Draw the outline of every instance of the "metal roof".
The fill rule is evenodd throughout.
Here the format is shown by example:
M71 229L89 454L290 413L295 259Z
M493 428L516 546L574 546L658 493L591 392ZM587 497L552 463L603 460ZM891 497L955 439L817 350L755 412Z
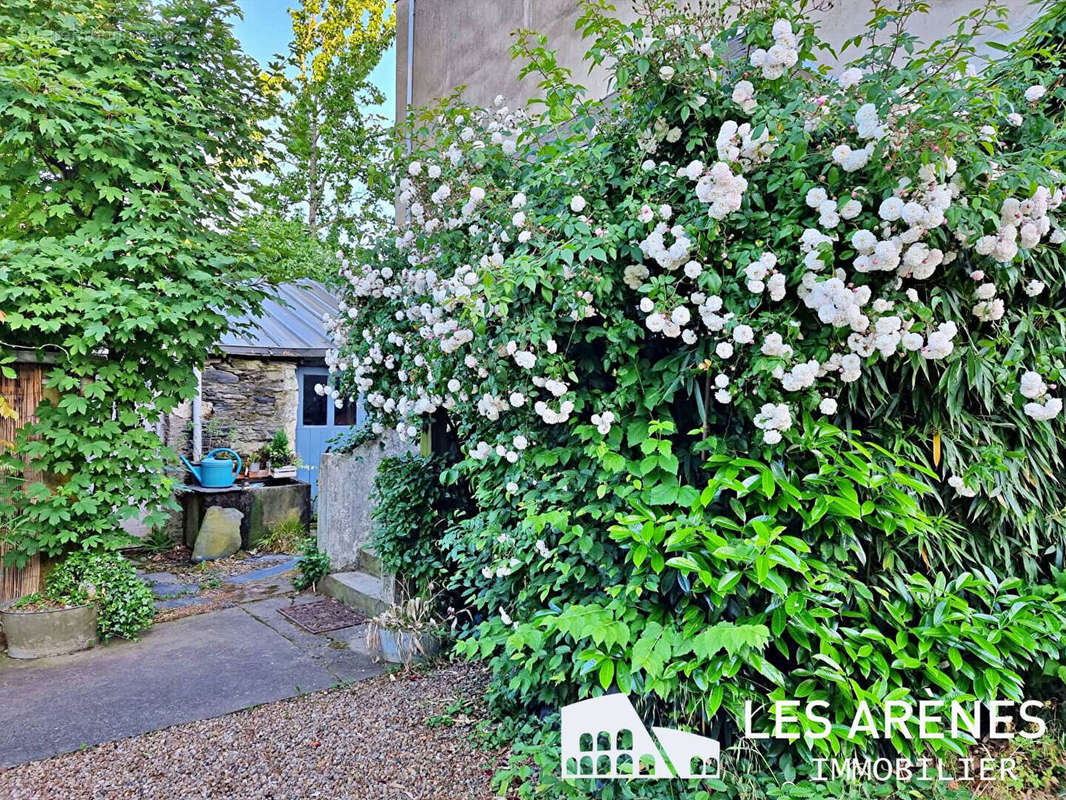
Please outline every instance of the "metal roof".
M218 347L222 352L234 355L303 358L322 358L333 344L327 335L323 318L325 314L334 315L338 312L338 300L320 283L306 278L292 283L280 284L269 289L258 317L234 316L230 318L230 330L219 340Z

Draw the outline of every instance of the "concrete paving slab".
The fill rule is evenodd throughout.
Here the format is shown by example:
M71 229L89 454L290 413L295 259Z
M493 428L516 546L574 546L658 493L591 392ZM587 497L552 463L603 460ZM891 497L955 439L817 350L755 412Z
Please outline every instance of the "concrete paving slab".
M150 583L171 582L177 581L176 577L173 573L164 571L159 572L145 573L138 573L139 576Z
M0 768L43 758L91 745L214 716L380 674L384 667L324 636L298 637L274 621L264 623L270 603L289 602L289 598L273 598L252 604L255 614L238 606L154 626L139 642L120 641L77 654L24 662L0 657ZM291 629L305 634L274 611L269 612Z
M201 588L199 584L186 584L178 582L172 583L152 583L151 588L154 596L158 599L168 599L183 595L195 594L199 592Z
M196 595L188 595L179 597L170 597L166 599L156 599L154 603L156 610L168 610L176 608L199 604L204 602L203 598Z
M223 579L224 582L241 584L246 583L260 581L288 572L296 568L303 557L294 556L283 561L273 566L265 567L240 575L230 576Z
M295 598L280 596L245 604L243 608L273 630L310 654L312 658L325 662L340 681L347 682L364 679L367 669L373 670L372 674L379 674L387 665L375 663L365 644L365 624L340 630L352 631L359 630L363 632L362 641L352 635L353 642L330 635L335 632L310 633L278 613L278 609L289 606L293 598L297 602L312 602L322 599L315 595L300 595Z
M324 634L339 644L342 644L354 652L363 654L370 658L374 657L367 644L368 624L357 625L328 632Z

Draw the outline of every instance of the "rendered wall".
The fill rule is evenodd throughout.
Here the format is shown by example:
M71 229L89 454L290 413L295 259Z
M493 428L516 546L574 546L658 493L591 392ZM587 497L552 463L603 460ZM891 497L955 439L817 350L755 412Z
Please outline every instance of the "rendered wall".
M411 450L410 445L401 441L393 432L380 439L365 443L350 453L324 453L320 462L317 537L319 550L330 556L331 571L338 572L361 567L360 551L369 545L372 534L372 505L370 500L374 479L381 461L386 457L403 454Z
M397 116L401 119L405 112L409 3L415 2L413 70L413 106L423 106L465 84L467 98L475 104L488 105L501 93L514 108L537 94L535 77L518 80L519 65L509 58L514 30L528 28L548 35L550 46L559 50L558 62L572 70L574 80L589 88L594 95L603 96L609 91L602 73L590 75L583 57L588 45L573 28L580 15L575 0L397 0ZM873 0L834 0L828 10L813 12L821 24L823 37L836 47L862 30ZM911 31L929 40L948 34L956 18L983 5L981 0L933 0L930 12L912 19ZM990 38L1005 43L1019 37L1029 22L1039 14L1039 7L1031 5L1028 0L1007 0L1004 4L1009 10L1009 32L996 31ZM637 14L630 2L617 0L618 16L632 20Z

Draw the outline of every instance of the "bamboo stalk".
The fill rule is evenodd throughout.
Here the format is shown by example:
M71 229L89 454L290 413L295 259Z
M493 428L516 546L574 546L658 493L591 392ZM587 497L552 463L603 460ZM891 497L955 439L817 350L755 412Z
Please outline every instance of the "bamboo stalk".
M37 364L16 364L16 377L12 379L0 377L0 395L9 399L17 415L15 419L0 417L0 442L14 442L20 429L36 420L35 412L43 397L44 379L44 366ZM39 556L33 556L24 568L2 567L2 558L7 548L0 540L0 604L40 590L41 581L41 565ZM22 475L28 480L37 480L40 474L27 468Z

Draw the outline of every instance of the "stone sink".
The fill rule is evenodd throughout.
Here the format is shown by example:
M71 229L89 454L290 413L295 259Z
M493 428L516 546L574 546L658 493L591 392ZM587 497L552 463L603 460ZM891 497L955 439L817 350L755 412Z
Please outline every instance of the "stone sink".
M274 529L290 519L298 519L306 531L311 519L310 484L296 479L252 479L237 481L233 486L222 489L213 489L192 485L180 485L175 493L183 513L182 531L185 545L193 547L207 508L214 506L238 509L243 515L240 525L242 549L253 548Z

